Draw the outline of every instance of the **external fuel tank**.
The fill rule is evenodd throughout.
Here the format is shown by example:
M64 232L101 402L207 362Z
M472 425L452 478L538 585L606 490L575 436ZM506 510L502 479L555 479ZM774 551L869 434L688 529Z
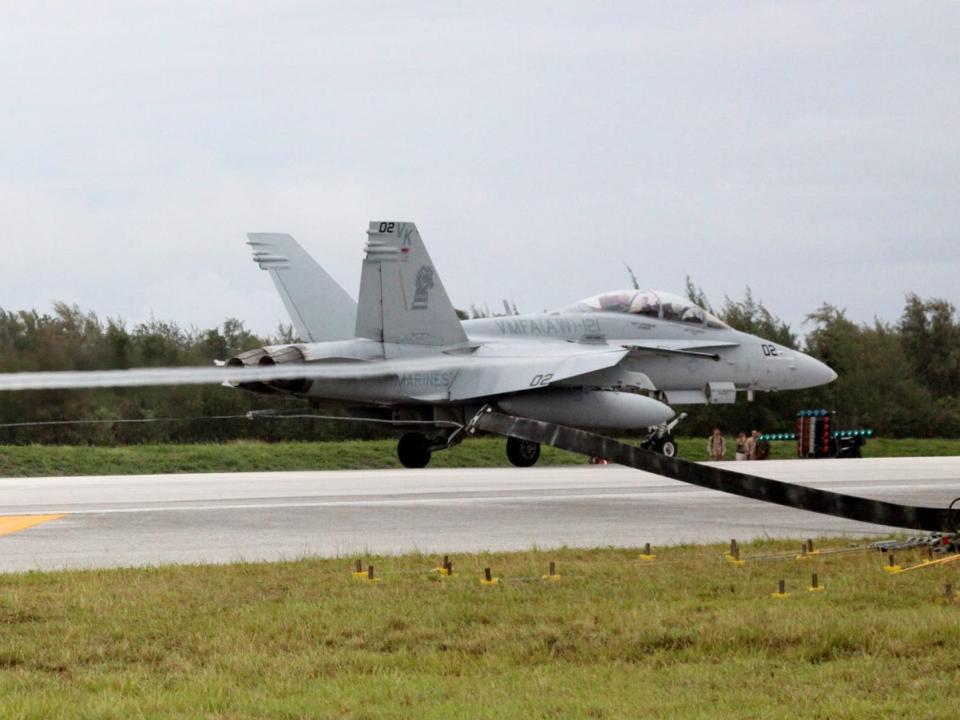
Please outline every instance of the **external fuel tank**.
M546 389L513 396L499 401L500 408L510 414L557 424L585 428L628 430L644 428L666 422L674 416L674 411L667 405L644 395L626 392L576 389Z

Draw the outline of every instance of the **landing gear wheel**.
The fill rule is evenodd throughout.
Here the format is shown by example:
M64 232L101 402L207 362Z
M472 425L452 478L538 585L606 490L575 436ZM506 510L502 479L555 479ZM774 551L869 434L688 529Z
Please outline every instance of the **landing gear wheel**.
M404 434L400 439L398 443L397 450L398 459L403 466L407 468L421 468L426 467L431 458L431 452L427 438L421 433L413 432Z
M507 437L506 453L509 460L515 467L530 467L536 463L540 455L540 444L536 442L523 440L512 437Z
M678 448L676 441L671 437L667 437L658 444L658 451L666 457L673 458L677 456Z

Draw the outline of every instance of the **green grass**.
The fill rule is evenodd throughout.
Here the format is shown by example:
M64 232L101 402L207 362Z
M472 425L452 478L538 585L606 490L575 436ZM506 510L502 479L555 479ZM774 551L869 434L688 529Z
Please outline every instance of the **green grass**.
M207 718L729 718L946 718L960 703L960 606L942 599L944 582L960 580L956 565L887 577L878 552L823 556L803 564L792 559L729 565L716 546L661 549L654 563L640 563L636 551L609 549L454 556L455 575L446 580L427 573L437 558L414 555L371 559L384 579L374 585L350 578L351 558L267 563L1 575L0 585L0 718L202 717ZM484 587L477 581L486 565L502 578L500 586ZM818 572L828 591L817 595L806 592L811 570ZM796 547L796 542L747 545L744 553ZM539 581L550 559L557 560L560 582ZM787 579L790 599L770 598L779 578Z
M242 441L225 444L165 445L141 445L114 447L33 445L33 446L0 446L0 476L19 476L200 472L366 469L400 468L396 453L396 442L392 440L371 441L305 442L270 443ZM448 451L435 453L431 462L432 467L508 466L502 439L484 438L470 440ZM584 463L582 456L550 448L543 448L542 461L548 464Z
M263 443L259 442L235 442L226 444L142 445L113 447L41 445L25 446L0 446L0 477L23 476L203 472L362 469L398 468L394 440L368 441ZM451 450L434 454L430 467L492 467L509 465L504 453L504 440L496 438L469 439ZM870 439L864 449L865 457L960 455L960 440ZM706 440L699 438L678 438L681 457L695 461L706 460ZM583 457L544 446L540 464L574 464L586 462ZM771 445L771 458L795 458L794 444L774 441Z

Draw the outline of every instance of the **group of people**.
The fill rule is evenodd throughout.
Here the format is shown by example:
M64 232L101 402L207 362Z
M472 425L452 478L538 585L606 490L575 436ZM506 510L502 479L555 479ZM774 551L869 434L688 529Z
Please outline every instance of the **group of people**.
M735 460L756 460L765 459L769 448L766 442L760 439L761 434L759 430L754 429L748 437L744 431L738 434L736 442ZM719 428L714 428L712 433L707 442L707 451L711 461L718 461L726 459L726 441Z

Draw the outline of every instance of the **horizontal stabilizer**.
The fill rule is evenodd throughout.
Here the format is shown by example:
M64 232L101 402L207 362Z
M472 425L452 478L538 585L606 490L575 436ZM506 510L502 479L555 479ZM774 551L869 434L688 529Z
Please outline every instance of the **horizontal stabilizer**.
M353 339L357 304L329 274L289 234L275 233L249 233L247 243L252 249L254 261L271 276L298 334L303 341L312 342Z

